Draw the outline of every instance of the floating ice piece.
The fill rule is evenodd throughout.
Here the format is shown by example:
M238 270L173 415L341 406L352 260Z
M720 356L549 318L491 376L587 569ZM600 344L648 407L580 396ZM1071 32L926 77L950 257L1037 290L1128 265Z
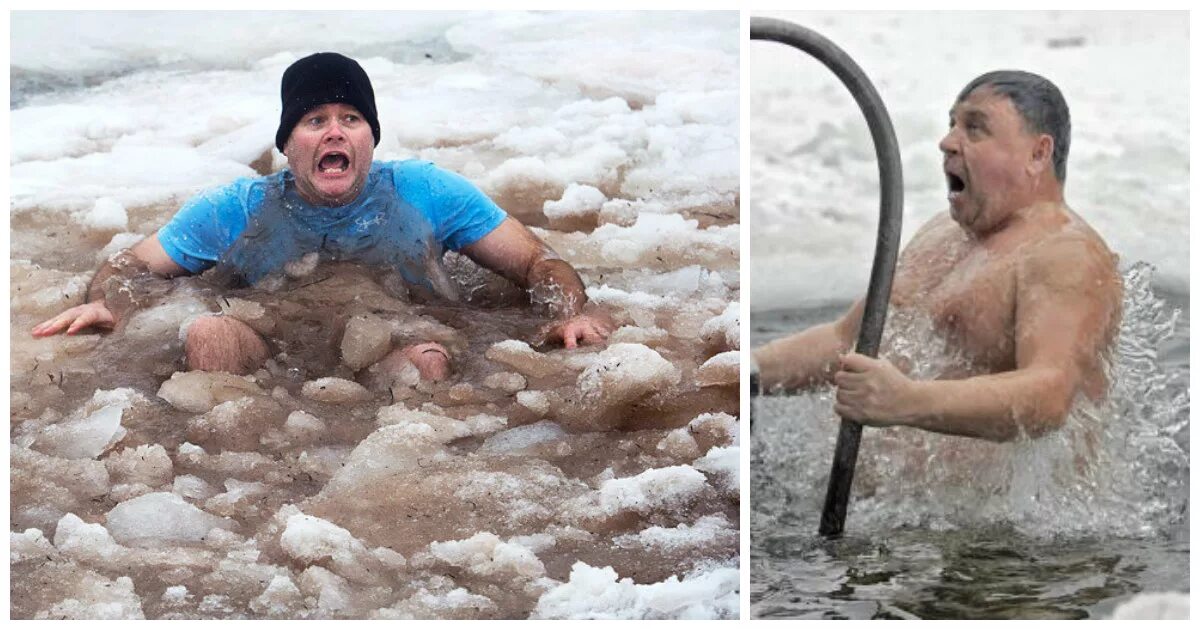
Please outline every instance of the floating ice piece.
M327 428L322 420L311 414L301 410L297 410L289 414L285 422L284 429L294 440L310 442L326 432Z
M248 300L238 298L226 297L218 301L224 315L231 317L246 324L260 334L267 335L274 331L275 321L261 304Z
M127 448L110 454L104 461L112 481L119 483L140 483L153 488L169 483L173 477L173 463L165 448L160 443Z
M319 566L310 566L299 576L299 586L302 592L306 595L317 598L317 609L325 615L346 611L350 604L350 589L347 580Z
M145 495L120 503L107 513L108 529L114 539L123 544L130 545L161 542L201 542L211 528L232 529L232 520L211 515L188 503L174 493L158 492Z
M714 447L702 458L693 463L695 469L712 474L717 477L722 488L727 494L736 495L740 493L740 448L736 446Z
M644 514L660 510L676 508L694 499L707 486L707 480L701 472L691 466L681 465L664 468L650 469L635 476L604 481L600 486L598 499L600 511L610 516L626 510Z
M598 354L594 363L580 374L577 384L584 398L590 402L608 406L629 402L647 394L664 389L679 382L682 374L674 365L649 347L639 344L614 344Z
M568 435L559 425L551 421L545 420L533 424L516 427L488 437L477 452L490 454L503 453L509 453L526 449L537 444L564 438Z
M740 302L734 301L729 304L721 314L708 320L701 328L701 338L707 342L712 343L719 340L726 347L733 350L740 350Z
M101 263L108 260L115 254L120 251L130 248L145 238L142 234L126 232L119 232L112 237L109 242L97 253L96 258L97 263Z
M214 496L218 492L212 486L199 477L192 475L182 475L174 478L172 491L179 496L190 499L202 501Z
M483 382L486 387L500 390L509 393L515 393L525 389L527 382L526 378L520 374L511 372L501 372L488 375Z
M175 372L158 390L157 395L176 408L195 413L204 413L221 403L242 398L252 394L262 396L266 393L250 379L222 372L190 371L192 372Z
M210 314L208 305L200 299L180 293L175 293L170 301L147 309L135 312L130 318L123 332L126 337L142 341L163 343L173 339L185 339L187 326L199 316Z
M525 376L532 378L539 378L562 372L563 368L561 362L554 357L540 353L532 349L529 344L518 340L506 340L493 345L484 353L487 359L506 365Z
M701 387L735 385L740 382L740 353L737 349L715 355L709 359L697 369L695 376L697 385Z
M343 492L352 492L369 484L378 482L415 469L422 465L426 465L442 452L440 445L469 434L468 429L461 421L409 410L406 419L397 424L386 425L376 430L356 446L322 491L322 495L331 495Z
M371 399L371 393L363 386L355 382L335 377L325 377L304 383L301 392L304 397L321 402L332 403L349 403L365 401Z
M678 461L690 461L700 456L701 452L698 444L687 428L677 428L667 433L656 446L656 450L660 451Z
M323 519L301 513L290 516L280 540L281 547L291 557L309 564L325 558L330 558L336 563L350 563L357 557L367 553L365 546L347 530Z
M12 444L10 453L11 471L10 483L14 483L21 478L33 479L42 484L55 484L69 490L73 495L89 498L105 495L110 489L109 475L103 462L89 459L71 460L47 455Z
M551 221L564 219L575 218L597 213L608 198L594 186L572 183L566 189L558 201L544 201L543 212Z
M688 423L687 428L697 439L701 444L725 446L738 443L739 437L739 425L736 417L719 411L718 413L704 413L697 416Z
M546 619L737 619L739 614L739 573L737 568L717 568L687 576L681 582L676 575L656 584L635 584L630 578L618 579L618 574L610 567L596 568L577 561L573 566L568 582L552 589L541 596L531 617Z
M54 547L45 537L40 529L30 528L22 532L10 532L10 565L36 558L44 559L54 553Z
M497 608L491 599L460 587L438 594L422 586L418 591L403 601L390 608L386 608L376 611L375 618L384 619L408 619L451 618L461 616L472 616L493 611Z
M106 230L125 230L128 225L128 217L125 207L118 201L109 197L100 197L89 211L80 214L78 218L82 224L93 229Z
M648 548L669 553L675 553L718 544L737 546L739 538L738 531L723 514L711 514L702 517L691 525L684 523L672 528L653 526L642 530L636 533L619 536L613 539L614 544L621 547Z
M123 438L126 431L119 425L125 408L120 405L109 405L82 419L46 426L37 436L33 445L39 450L48 454L69 459L89 459L97 457Z
M108 619L144 619L141 601L134 590L132 579L126 576L118 577L115 581L111 581L98 574L88 571L91 575L87 578L80 580L72 598L65 599L36 614L34 619L85 619L89 620Z
M347 322L341 345L342 361L352 369L359 370L375 363L388 354L391 346L391 327L387 320L374 315L356 315Z
M168 586L164 591L161 600L168 605L179 605L185 603L189 596L187 587L183 585Z
M187 427L187 436L190 441L219 449L238 451L247 451L256 447L262 434L269 429L279 426L283 420L284 409L272 398L247 396L218 404L206 413L189 419Z
M683 263L703 264L722 259L737 260L739 226L713 226L703 230L697 229L698 221L675 214L643 214L638 216L634 225L627 227L610 224L601 225L579 246L589 245L593 256L613 264L628 266L652 262L655 256Z
M270 617L293 616L295 611L303 607L303 595L289 577L281 575L275 575L262 593L249 603L250 609L257 613Z
M525 579L540 577L545 574L545 568L541 561L528 549L520 545L501 541L499 537L489 532L481 532L465 540L438 542L434 542L429 545L429 551L435 557L444 562L465 568L469 573L479 576L505 575Z
M619 328L609 337L609 344L626 343L632 343L650 346L659 345L667 341L669 337L668 333L664 330L655 326L645 328L637 326L630 326L626 325Z
M538 416L544 416L548 414L551 406L549 397L546 392L533 390L525 390L517 393L516 398L518 403L531 411Z
M472 433L471 428L466 422L434 413L409 409L400 402L394 405L382 407L378 410L376 424L382 427L394 425L410 426L417 431L431 430L442 443L468 436Z
M54 536L54 546L65 555L76 560L89 561L105 560L120 552L121 548L103 525L96 523L87 523L71 512L59 519Z

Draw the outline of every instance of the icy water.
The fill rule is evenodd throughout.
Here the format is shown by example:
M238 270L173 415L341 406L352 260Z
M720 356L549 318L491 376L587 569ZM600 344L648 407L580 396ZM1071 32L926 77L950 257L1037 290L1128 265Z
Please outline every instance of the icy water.
M726 618L739 616L738 269L737 14L377 13L25 14L13 18L10 309L10 615L14 618ZM113 334L32 339L30 326L79 301L98 263L160 227L187 197L209 186L281 169L285 162L271 147L278 118L278 79L316 29L329 36L325 45L358 58L374 81L383 132L375 159L426 159L465 175L579 269L593 302L610 310L618 327L607 346L568 350L539 343L539 320L516 287L451 253L442 261L454 302L407 285L396 273L310 257L252 288L226 289L212 275L168 281L131 272L109 290L110 302L137 312ZM272 358L250 377L182 372L180 328L198 314L219 311L238 317L270 339ZM386 380L369 367L389 346L437 340L454 353L453 377L438 385L418 383L410 371Z
M844 538L829 542L816 534L836 432L829 391L792 397L768 396L754 400L751 494L751 616L759 618L1107 618L1118 605L1140 592L1186 591L1189 578L1189 342L1187 296L1150 288L1147 267L1126 275L1127 301L1117 370L1125 379L1116 385L1119 414L1106 416L1101 446L1086 474L1074 474L1073 438L1052 437L1027 445L967 445L961 438L865 429ZM751 333L754 347L802 327L828 320L848 307L848 303L800 310L755 314Z

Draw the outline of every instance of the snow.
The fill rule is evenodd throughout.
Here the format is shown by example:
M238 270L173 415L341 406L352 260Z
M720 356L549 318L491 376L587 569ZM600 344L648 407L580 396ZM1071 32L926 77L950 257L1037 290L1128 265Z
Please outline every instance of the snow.
M703 491L707 483L703 474L691 466L681 465L664 468L650 469L632 477L614 479L603 482L600 487L598 499L600 512L614 514L625 511L644 513L671 508L685 503Z
M532 617L546 619L710 619L714 618L737 619L739 612L739 591L738 572L737 568L717 568L680 579L676 575L656 584L636 584L629 578L620 578L611 567L597 568L578 561L573 567L568 582L549 591L540 598Z
M545 574L545 567L530 550L516 543L501 541L496 535L489 532L482 532L468 539L456 541L435 542L430 544L429 550L432 555L443 562L466 569L469 573L485 576L501 573L520 579L532 579Z

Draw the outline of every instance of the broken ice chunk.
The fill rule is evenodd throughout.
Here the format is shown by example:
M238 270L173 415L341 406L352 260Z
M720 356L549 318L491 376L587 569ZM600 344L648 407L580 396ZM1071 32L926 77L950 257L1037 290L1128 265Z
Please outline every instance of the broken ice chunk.
M302 387L302 395L307 398L321 402L332 403L348 403L365 401L371 399L371 393L363 386L355 382L335 377L326 377L307 382Z
M219 302L221 309L224 314L244 323L260 334L267 335L274 331L275 323L274 318L268 315L265 308L257 302L236 298L222 298Z
M740 349L740 303L735 301L730 303L721 314L706 321L701 328L700 334L702 339L710 345L723 345L726 349L736 350Z
M544 420L539 422L510 429L488 437L478 451L489 454L508 453L522 450L538 444L564 438L568 434L557 424L548 420Z
M530 347L528 343L512 339L493 344L485 353L487 359L509 366L526 377L539 378L562 372L563 368L561 362L552 356L537 352Z
M681 465L664 468L650 469L635 476L610 480L601 484L598 497L600 512L611 515L626 511L631 511L643 514L682 507L701 493L707 484L705 476L693 466Z
M232 529L233 523L230 519L213 516L188 503L174 493L158 492L145 495L120 503L107 513L108 529L114 539L126 545L142 545L166 542L202 542L209 530L215 528Z
M740 382L740 351L734 350L715 355L698 368L695 376L697 385L702 387L736 385Z
M47 426L37 436L33 445L38 450L48 454L69 459L89 459L97 457L122 438L127 432L119 425L125 408L116 404L101 409L84 418Z
M517 402L539 416L544 416L548 414L550 410L550 400L546 392L531 390L519 391L516 396Z
M501 372L492 374L485 378L483 384L487 387L500 390L509 393L515 393L524 389L527 385L526 378L520 374L511 372Z
M579 375L577 384L586 401L609 407L632 401L647 394L664 389L679 382L682 374L674 365L649 347L639 344L615 344L598 354L593 364Z
M531 617L543 619L584 619L595 618L618 619L738 619L740 583L739 570L735 567L721 567L698 571L680 580L676 575L656 584L636 584L629 578L620 578L612 567L597 568L577 561L573 566L568 582L560 585L542 595Z
M156 395L177 408L194 413L204 413L221 403L251 395L265 395L264 391L250 379L222 372L190 371L192 372L175 372L168 381L163 383Z
M542 562L529 550L517 544L503 542L495 534L488 532L481 532L465 540L434 542L429 545L429 551L433 556L446 563L465 568L469 573L480 576L502 575L525 579L535 578L545 574L545 568Z
M356 315L347 322L341 345L342 361L352 369L358 370L373 364L388 354L391 346L391 327L387 320L374 315Z

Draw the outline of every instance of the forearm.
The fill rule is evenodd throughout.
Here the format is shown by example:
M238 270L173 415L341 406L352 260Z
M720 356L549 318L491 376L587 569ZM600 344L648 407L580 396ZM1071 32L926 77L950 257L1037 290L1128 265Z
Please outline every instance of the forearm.
M525 279L525 287L528 291L532 302L545 308L552 319L567 319L581 313L588 299L584 285L578 274L570 264L558 258L542 258L531 265Z
M118 269L111 262L106 261L97 271L90 282L86 295L86 302L103 302L106 298L106 290L107 280L118 273Z
M899 423L934 432L999 441L1009 441L1022 437L1037 437L1061 427L1070 408L1074 391L1062 371L1050 368L1027 368L1008 372L957 380L913 381L908 410L904 417L896 419Z
M849 350L849 344L842 339L834 322L811 327L800 333L772 341L754 351L754 357L758 365L762 389L767 390L779 387L790 389L806 388L830 381L837 369L838 356Z

